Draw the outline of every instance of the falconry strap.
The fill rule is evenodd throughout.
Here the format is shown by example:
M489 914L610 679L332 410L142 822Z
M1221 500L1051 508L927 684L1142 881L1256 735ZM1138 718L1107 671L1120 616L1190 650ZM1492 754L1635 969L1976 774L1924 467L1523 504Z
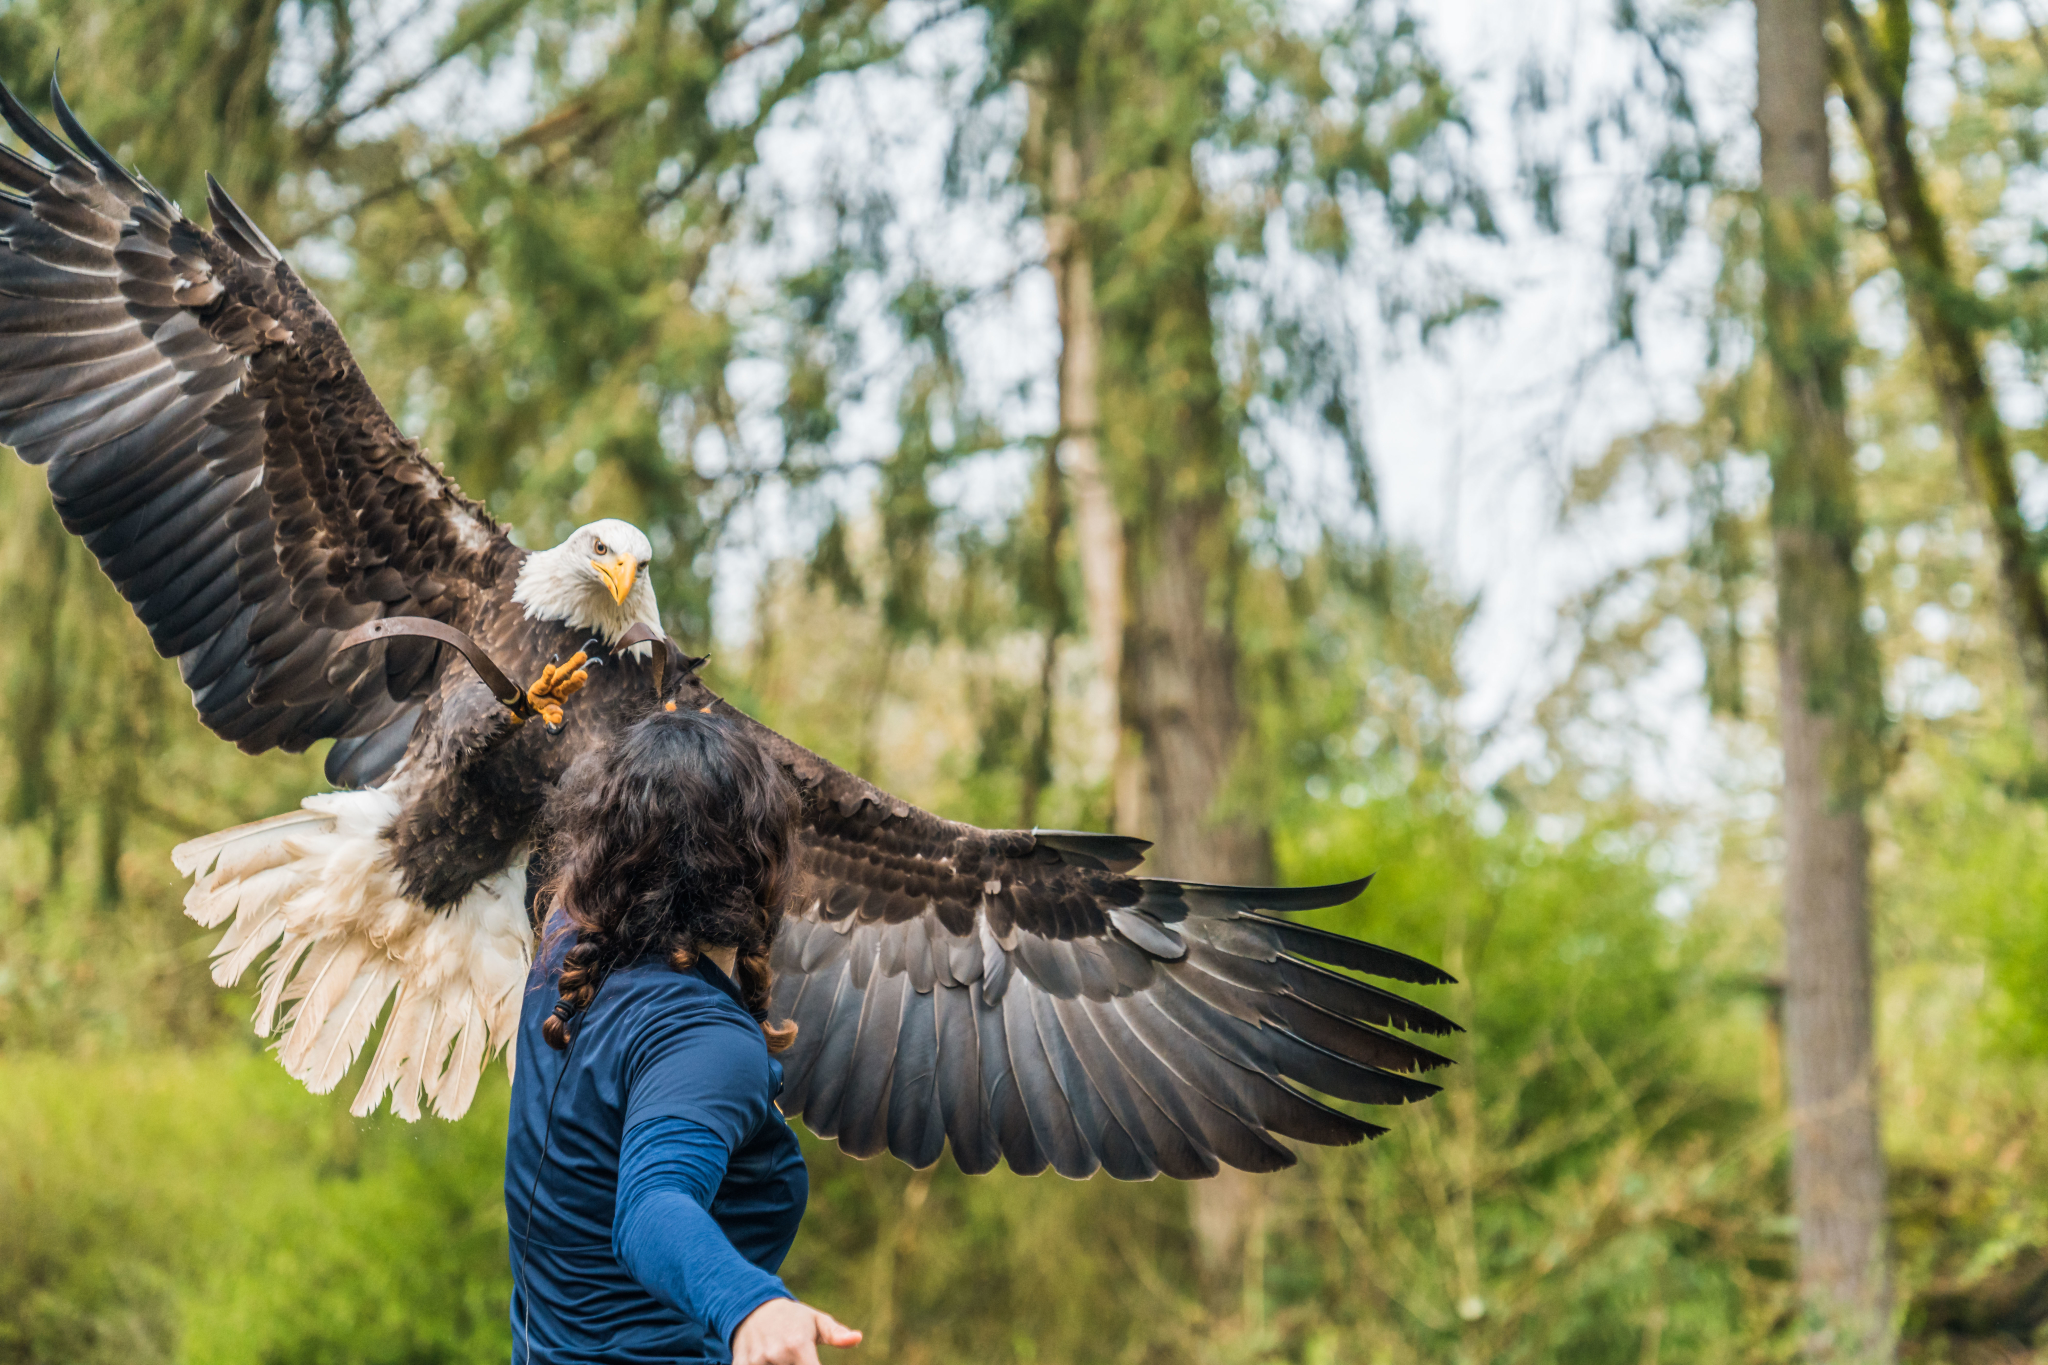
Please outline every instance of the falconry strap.
M346 632L336 645L337 652L401 636L430 639L457 649L499 701L523 721L537 714L525 690L514 683L471 636L458 628L431 618L415 616L391 616L367 622ZM644 624L634 623L612 647L614 654L645 642L659 645L652 657L655 696L661 697L672 665L679 674L699 669L708 659L685 656L672 639Z
M391 616L367 622L348 631L336 645L337 653L377 641L400 637L428 638L455 648L466 660L497 699L523 721L537 714L523 689L511 681L475 640L462 630L432 618L413 616Z

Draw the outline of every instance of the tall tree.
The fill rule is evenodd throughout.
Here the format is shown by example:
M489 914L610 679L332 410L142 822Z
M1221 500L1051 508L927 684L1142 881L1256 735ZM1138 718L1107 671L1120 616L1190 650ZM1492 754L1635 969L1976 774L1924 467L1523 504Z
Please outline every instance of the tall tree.
M1844 364L1851 337L1839 271L1827 127L1828 57L1823 25L1828 0L1758 0L1757 118L1762 147L1760 203L1765 277L1763 339L1770 370L1770 514L1778 602L1779 724L1784 757L1785 1047L1792 1121L1792 1188L1810 1359L1877 1362L1890 1359L1882 1155L1879 1142L1873 1026L1866 801L1880 781L1882 705L1876 656L1862 620L1862 588L1853 558L1861 533L1845 414Z
M1102 465L1099 378L1103 340L1096 306L1092 256L1078 216L1089 181L1091 157L1077 125L1075 76L1071 56L1057 66L1044 58L1024 76L1030 90L1032 119L1025 149L1025 174L1039 190L1043 206L1047 265L1054 284L1061 342L1057 381L1059 426L1055 448L1060 469L1072 486L1074 546L1082 580L1085 623L1097 668L1109 684L1113 702L1120 691L1125 613L1125 554L1123 522ZM1134 756L1119 742L1113 761L1112 800L1119 824L1128 829L1137 803Z
M1360 4L1319 20L1234 0L1179 0L1167 9L1131 0L1053 0L993 6L998 63L1031 91L1024 173L1036 189L1062 326L1059 452L1073 489L1073 527L1095 657L1114 674L1120 741L1113 781L1116 826L1155 840L1157 866L1216 881L1253 882L1272 873L1269 830L1234 784L1257 766L1238 618L1249 522L1271 515L1275 492L1250 454L1260 402L1331 436L1357 481L1355 503L1311 509L1333 529L1375 507L1353 387L1356 362L1335 297L1362 284L1350 270L1359 236L1389 223L1398 242L1462 211L1469 225L1486 225L1483 201L1445 155L1455 107L1407 11ZM1229 1171L1193 1194L1198 1245L1212 1268L1233 1264L1254 1210L1254 1185ZM1272 256L1322 274L1324 310L1304 316L1255 274ZM1254 299L1252 334L1232 337L1223 319L1231 295ZM1205 155L1240 153L1237 185ZM1432 181L1408 174L1426 163L1444 174ZM1225 366L1232 350L1252 358Z
M1061 307L1061 456L1074 483L1086 610L1100 659L1115 670L1119 745L1114 786L1116 824L1155 840L1157 865L1206 879L1252 884L1271 879L1268 832L1254 815L1221 809L1219 797L1249 735L1239 695L1234 586L1243 551L1227 487L1241 460L1225 412L1211 292L1216 225L1195 172L1196 146L1215 121L1214 62L1196 25L1160 25L1149 7L1111 2L1073 6L1070 26L1037 65L1050 74L1041 96L1049 255ZM1229 1170L1194 1193L1192 1211L1199 1245L1213 1269L1229 1263L1243 1237L1254 1186Z
M1980 336L1993 314L1956 270L1944 217L1932 198L1912 141L1912 126L1905 100L1914 24L1906 0L1882 0L1874 27L1851 0L1833 0L1837 36L1832 48L1836 79L1859 134L1882 210L1882 233L1899 273L1909 315L1928 360L1928 375L1967 487L1981 502L1988 517L1998 573L2001 607L2020 667L2036 762L2048 762L2048 594L2043 588L2039 550L2022 512L2007 433L1987 375Z

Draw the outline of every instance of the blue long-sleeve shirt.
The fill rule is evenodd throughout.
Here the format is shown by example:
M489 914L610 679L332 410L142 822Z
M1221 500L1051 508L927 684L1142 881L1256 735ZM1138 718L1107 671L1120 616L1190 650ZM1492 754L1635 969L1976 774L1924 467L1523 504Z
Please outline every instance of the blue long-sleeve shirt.
M782 1075L732 982L706 960L681 973L659 960L612 972L576 1028L567 1054L549 1048L539 1030L557 999L558 966L567 944L558 942L536 962L522 1010L507 1148L506 1199L515 1278L512 1314L515 1365L651 1365L655 1362L724 1365L733 1329L755 1306L785 1292L774 1275L793 1240L808 1192L801 1152L773 1102Z
M633 1278L658 1301L708 1327L710 1339L729 1344L740 1323L755 1309L774 1298L791 1297L778 1277L740 1255L710 1212L725 1175L729 1153L719 1136L701 1124L682 1118L658 1118L641 1123L627 1133L621 1152L612 1239L614 1253Z

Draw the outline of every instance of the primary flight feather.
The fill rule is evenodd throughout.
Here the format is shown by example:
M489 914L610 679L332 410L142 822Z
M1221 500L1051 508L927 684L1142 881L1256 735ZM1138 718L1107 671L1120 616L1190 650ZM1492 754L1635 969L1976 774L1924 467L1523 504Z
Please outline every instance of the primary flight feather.
M595 521L550 550L525 552L398 430L357 367L334 321L262 232L209 178L210 232L114 159L85 132L52 85L59 138L0 86L0 114L27 149L0 153L0 438L44 470L62 522L84 540L189 686L203 723L250 753L331 741L326 773L337 788L287 814L192 841L175 852L196 921L225 927L213 964L223 986L262 966L256 1027L311 1090L330 1091L372 1047L354 1109L460 1116L489 1057L509 1044L534 941L526 871L544 798L574 756L662 696L738 718L797 781L803 804L803 876L774 953L776 1013L801 1025L780 1103L850 1151L930 1165L948 1144L963 1169L1190 1176L1291 1164L1283 1139L1345 1144L1381 1130L1320 1098L1393 1105L1433 1093L1416 1074L1445 1060L1394 1031L1449 1033L1442 1016L1346 972L1429 985L1450 979L1428 963L1284 918L1352 898L1363 884L1289 890L1211 886L1129 875L1148 845L1124 836L975 829L913 808L737 713L688 668L663 671L650 643L618 647L638 625L660 634L646 535L622 521ZM528 690L517 715L434 640L394 637L343 650L350 630L393 617L427 618L465 633Z

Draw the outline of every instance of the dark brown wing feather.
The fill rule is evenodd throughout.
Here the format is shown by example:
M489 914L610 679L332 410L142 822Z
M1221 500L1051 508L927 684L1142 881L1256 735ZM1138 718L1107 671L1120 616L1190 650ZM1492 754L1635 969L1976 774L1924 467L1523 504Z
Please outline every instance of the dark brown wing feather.
M249 752L337 738L328 774L343 785L374 781L402 755L437 658L437 646L409 640L336 655L337 633L380 615L422 615L460 623L518 554L496 524L399 433L359 372L333 321L263 234L212 182L209 201L217 232L199 229L159 192L121 168L78 124L52 83L53 104L69 142L43 127L0 85L0 113L31 154L0 151L0 441L44 468L63 523L83 538L169 658L176 657L205 724Z
M1369 1104L1409 1103L1437 1089L1415 1075L1448 1060L1388 1029L1444 1035L1457 1027L1432 1010L1319 963L1419 985L1449 982L1441 970L1405 954L1294 924L1279 915L1350 901L1366 883L1291 889L1226 887L1126 875L1149 846L1130 837L1050 831L992 831L948 821L900 801L761 726L753 733L797 779L804 801L803 885L775 948L775 1013L800 1025L786 1062L782 1107L859 1157L887 1151L920 1168L934 1162L948 1140L962 1169L985 1172L1003 1158L1016 1170L1083 1177L1099 1169L1124 1179L1213 1175L1220 1163L1261 1171L1294 1163L1281 1138L1341 1145L1384 1131L1307 1093Z

